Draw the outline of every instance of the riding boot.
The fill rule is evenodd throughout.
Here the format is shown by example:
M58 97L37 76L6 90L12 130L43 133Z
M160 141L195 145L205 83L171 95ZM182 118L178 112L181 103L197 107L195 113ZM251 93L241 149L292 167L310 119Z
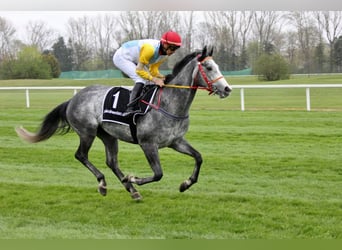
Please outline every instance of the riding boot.
M132 112L136 112L137 104L140 98L140 95L143 89L144 85L144 84L139 82L137 83L136 83L132 90L131 94L130 95L129 103L127 105L127 109L123 115L126 116L132 113Z

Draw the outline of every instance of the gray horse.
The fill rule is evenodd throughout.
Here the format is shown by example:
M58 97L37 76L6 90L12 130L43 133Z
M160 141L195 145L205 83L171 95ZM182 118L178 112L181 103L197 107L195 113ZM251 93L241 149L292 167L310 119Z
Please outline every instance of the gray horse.
M142 197L133 184L141 185L152 182L159 181L163 175L158 152L160 148L168 147L194 158L195 166L192 175L180 185L180 192L184 191L197 182L202 162L201 154L190 145L184 138L189 126L189 110L197 89L206 89L212 94L217 94L222 98L228 97L232 89L222 75L218 66L212 58L213 49L208 50L206 46L202 50L188 55L175 65L172 73L166 77L164 88L158 88L155 100L147 104L151 109L143 116L136 117L136 133L134 137L130 128L120 124L102 121L103 98L111 87L107 86L95 85L84 88L68 101L61 104L46 115L37 133L30 133L22 127L16 129L18 136L29 142L34 143L48 139L57 132L67 132L72 128L78 135L81 141L74 156L95 175L98 181L98 191L105 196L107 192L105 177L88 159L88 153L93 142L96 137L100 138L104 144L106 153L106 163L135 200L140 200ZM125 176L120 169L117 156L118 152L118 140L139 144L142 149L153 172L153 176L141 178L130 175Z

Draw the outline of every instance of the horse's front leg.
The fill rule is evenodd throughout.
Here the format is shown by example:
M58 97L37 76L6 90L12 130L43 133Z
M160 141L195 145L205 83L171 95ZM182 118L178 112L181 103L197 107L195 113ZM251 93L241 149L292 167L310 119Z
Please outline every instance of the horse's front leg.
M183 192L189 188L195 183L198 181L198 177L200 172L200 168L202 163L202 157L200 153L196 150L183 138L180 139L176 141L171 145L169 147L181 153L186 154L193 157L195 160L195 165L194 170L192 174L189 179L185 180L180 186L180 192Z
M127 176L125 177L125 181L126 181L140 185L147 184L147 183L159 181L162 177L163 176L162 169L160 163L158 150L158 146L153 144L142 144L141 147L144 152L144 153L153 172L153 176L149 177L141 178L133 176Z

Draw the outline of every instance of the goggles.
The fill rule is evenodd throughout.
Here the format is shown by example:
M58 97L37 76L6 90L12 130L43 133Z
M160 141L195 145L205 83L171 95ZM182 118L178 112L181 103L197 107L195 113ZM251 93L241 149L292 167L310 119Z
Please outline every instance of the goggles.
M172 51L176 51L179 47L180 46L172 45L168 45L168 48L166 48Z

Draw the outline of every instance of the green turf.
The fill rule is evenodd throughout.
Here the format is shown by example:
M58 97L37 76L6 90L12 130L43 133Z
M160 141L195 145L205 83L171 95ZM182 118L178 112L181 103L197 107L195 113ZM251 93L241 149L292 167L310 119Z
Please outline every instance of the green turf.
M32 108L28 109L19 104L21 96L6 99L0 98L0 238L82 238L129 239L133 238L202 239L342 239L342 158L341 154L342 132L342 112L304 111L299 108L288 110L282 106L274 110L249 110L242 112L238 110L239 101L236 96L223 100L209 96L204 92L199 92L192 106L190 116L190 129L186 137L191 144L201 152L204 160L199 182L184 193L179 193L178 188L181 182L191 175L194 163L192 159L169 149L159 150L164 172L164 178L159 182L137 187L144 198L142 202L134 202L105 164L104 149L100 141L96 140L90 153L90 159L106 176L109 190L105 198L96 192L97 184L95 177L73 157L78 144L76 133L53 137L48 141L33 145L22 142L15 134L13 127L23 125L31 130L35 129L44 115L71 93L57 93L48 97L38 95L34 98L45 102L33 100ZM141 176L152 175L140 148L135 145L120 143L119 161L123 171ZM261 97L257 103L261 107L275 104L276 100L265 103ZM319 101L328 107L332 98L327 97ZM12 100L12 104L8 105L8 99Z

